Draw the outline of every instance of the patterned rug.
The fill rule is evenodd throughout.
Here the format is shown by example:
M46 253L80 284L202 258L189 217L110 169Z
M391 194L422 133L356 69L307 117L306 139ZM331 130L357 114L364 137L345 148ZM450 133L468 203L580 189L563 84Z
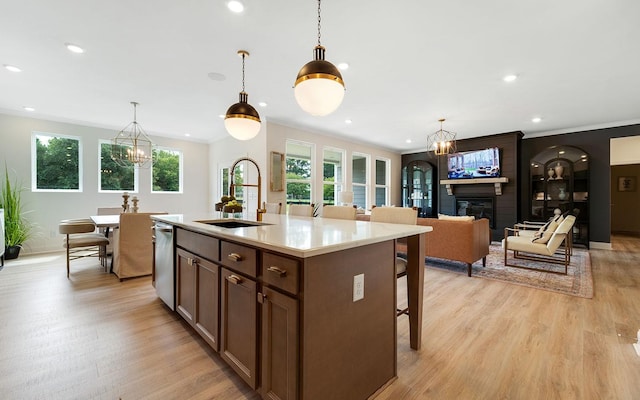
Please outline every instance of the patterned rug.
M593 298L593 284L589 251L582 249L574 249L567 275L545 272L545 270L565 271L562 265L519 259L514 259L509 251L509 263L541 269L540 271L504 266L504 252L499 243L493 243L490 247L490 253L487 257L486 267L482 268L482 259L472 265L472 277L477 277L496 280L529 287L585 298ZM467 275L467 267L465 263L432 258L425 258L425 267L441 269Z

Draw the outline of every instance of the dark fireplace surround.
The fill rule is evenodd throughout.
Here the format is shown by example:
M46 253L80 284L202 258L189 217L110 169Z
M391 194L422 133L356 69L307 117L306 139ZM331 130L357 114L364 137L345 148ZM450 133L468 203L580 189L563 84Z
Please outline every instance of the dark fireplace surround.
M462 216L467 215L474 216L476 219L485 218L489 219L489 224L491 229L495 229L495 197L456 197L455 199L456 207L456 215Z

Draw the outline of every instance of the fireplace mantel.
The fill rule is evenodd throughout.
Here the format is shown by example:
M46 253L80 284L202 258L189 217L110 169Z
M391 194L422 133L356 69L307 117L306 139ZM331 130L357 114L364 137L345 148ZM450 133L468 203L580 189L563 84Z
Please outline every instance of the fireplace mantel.
M506 177L497 177L495 178L481 178L459 179L452 179L440 180L440 184L444 184L446 187L448 195L453 195L453 189L454 185L471 184L494 184L495 194L498 195L502 195L502 183L508 183L509 179Z

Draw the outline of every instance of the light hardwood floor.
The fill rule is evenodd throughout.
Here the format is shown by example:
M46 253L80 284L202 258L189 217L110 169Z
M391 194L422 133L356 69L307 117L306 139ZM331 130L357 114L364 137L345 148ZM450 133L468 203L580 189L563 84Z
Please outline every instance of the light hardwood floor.
M423 348L418 353L409 349L407 317L398 319L398 379L379 395L378 399L640 399L640 360L632 346L640 325L640 238L617 236L613 239L614 251L591 250L595 297L584 299L431 269L426 271L423 337ZM24 257L6 264L0 275L0 399L254 399L258 398L192 330L158 300L148 278L121 281L101 271L95 260L81 260L72 264L71 278L67 281L63 254Z

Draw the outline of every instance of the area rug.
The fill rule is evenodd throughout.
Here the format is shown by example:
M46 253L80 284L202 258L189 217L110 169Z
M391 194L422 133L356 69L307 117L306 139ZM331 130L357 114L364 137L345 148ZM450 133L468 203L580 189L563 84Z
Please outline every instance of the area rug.
M504 252L499 243L492 243L490 247L490 253L487 257L486 267L482 268L482 259L472 265L472 277L477 277L501 281L524 286L585 298L593 298L593 284L589 251L581 249L574 249L567 275L545 272L544 270L564 271L564 266L555 264L521 259L514 259L509 251L509 263L537 268L541 271L504 266ZM465 263L426 257L424 265L428 268L442 269L461 274L467 275L467 267Z

